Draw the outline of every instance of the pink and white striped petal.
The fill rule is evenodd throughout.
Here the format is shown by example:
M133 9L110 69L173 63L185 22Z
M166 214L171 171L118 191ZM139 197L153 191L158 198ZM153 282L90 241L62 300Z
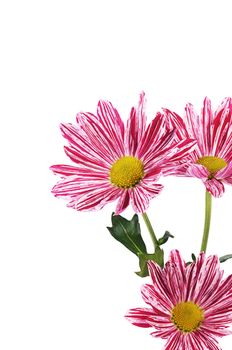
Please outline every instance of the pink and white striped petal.
M224 186L222 182L214 178L209 180L204 181L205 186L208 192L210 192L214 197L218 197L217 198L222 196L225 190Z
M149 205L150 200L160 194L163 188L163 185L154 183L149 186L149 181L143 180L141 184L137 185L134 189L129 189L129 192L131 200L132 207L136 213L144 213L147 209Z
M231 178L232 176L232 162L230 162L226 167L216 173L215 177L220 180L223 180L227 178Z
M139 327L148 328L152 327L152 323L154 323L154 315L153 311L147 308L137 308L133 309L130 309L126 315L125 318L129 321L134 325Z
M113 152L107 152L109 145L106 141L105 143L101 142L99 143L99 138L95 138L94 144L91 144L89 139L85 133L81 130L74 126L70 124L61 124L60 128L63 135L68 141L70 145L69 147L65 147L66 154L76 163L81 163L85 164L85 160L90 164L97 165L100 167L105 165L109 167L112 163L117 155ZM94 146L98 145L99 147Z
M99 125L104 128L103 129L105 134L112 142L112 147L116 149L116 153L118 149L119 151L118 155L124 154L125 150L124 141L124 125L122 120L118 112L109 101L99 101L97 109L97 114L99 118Z
M199 164L192 164L188 166L186 173L189 176L196 177L205 181L207 180L210 175L209 171L203 165Z
M59 175L63 178L70 176L76 175L77 177L78 173L78 168L74 166L64 165L54 165L50 167L50 170L52 170L54 174Z
M129 119L128 118L125 136L126 153L134 156L135 155L137 150L145 131L146 123L145 105L146 105L145 93L143 91L140 95L140 99L137 108L133 107L132 107Z
M203 104L203 109L201 115L200 128L201 126L202 130L199 134L199 135L204 136L201 141L203 146L202 153L207 154L211 154L212 144L211 145L212 139L212 134L211 136L212 131L213 121L213 113L211 107L211 101L206 97Z
M158 316L165 319L167 324L167 321L170 321L170 308L172 307L172 303L163 295L161 290L155 287L155 285L146 284L142 286L141 291L142 296L144 301L151 306Z
M104 189L104 190L100 188L100 189L96 190L96 189L92 192L89 191L81 194L81 196L76 197L72 197L72 199L68 204L67 206L74 209L84 211L91 211L98 210L102 209L105 205L111 202L116 200L121 194L121 192L118 188L113 188L109 189L109 188Z
M121 133L120 127L115 123L115 128L112 132L111 125L114 121L110 120L109 124L103 124L99 123L99 120L92 116L92 114L82 112L77 114L76 118L78 126L82 130L83 134L83 142L88 142L92 147L92 148L98 152L100 152L106 156L111 155L113 160L119 158L125 154L125 150L123 142L123 136ZM107 102L99 102L100 105L108 106ZM107 116L106 114L105 120L107 120ZM117 120L116 116L114 120Z
M175 136L177 141L179 141L183 139L188 137L188 133L185 125L181 117L176 113L166 108L162 108L163 112L164 112L165 120L167 126L170 130L173 129L175 130Z
M123 191L122 195L119 198L115 211L115 215L120 215L121 213L122 212L127 208L130 203L130 198L129 191Z
M105 190L111 190L112 188L105 179L93 179L89 181L80 182L79 177L74 175L75 176L70 176L65 178L57 183L53 188L52 191L55 196L60 197L71 197L76 196L76 197L89 192L93 194L94 194L95 190L97 192L100 190L104 191Z
M214 126L213 130L212 139L213 148L212 152L220 157L226 157L226 154L225 149L229 144L230 146L230 152L231 150L231 135L232 129L231 131L232 119L232 102L231 98L225 98L222 102L220 106L218 108L215 114L214 122ZM228 142L228 139L230 139L230 142Z

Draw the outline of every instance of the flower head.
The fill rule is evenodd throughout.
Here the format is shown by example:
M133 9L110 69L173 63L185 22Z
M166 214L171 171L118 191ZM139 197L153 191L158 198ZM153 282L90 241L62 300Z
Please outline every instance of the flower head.
M133 324L140 327L154 327L154 332L150 334L167 340L164 350L200 350L205 349L220 350L216 337L221 337L232 333L227 328L232 324L232 275L224 279L217 256L212 256L206 257L205 253L201 253L196 261L187 266L181 257L178 251L173 250L170 255L170 259L166 264L163 270L155 262L149 262L149 270L153 285L147 284L143 286L142 291L143 299L151 308L137 308L129 310L126 318Z
M183 157L194 144L193 140L185 139L174 143L174 131L166 126L163 116L159 112L146 129L145 100L144 93L141 93L138 108L132 108L129 119L125 127L117 111L109 101L99 101L97 109L97 116L90 113L77 113L77 125L67 124L61 124L61 132L70 145L64 147L66 153L77 166L63 165L52 165L51 170L62 177L62 180L55 185L52 191L55 196L69 199L68 206L78 210L87 211L101 208L106 204L117 199L118 201L115 213L119 214L131 203L135 212L143 213L149 205L149 200L159 194L163 186L156 183L166 163L173 168L176 166L178 157Z
M178 169L176 168L172 174L186 176L190 176L200 178L206 186L206 188L213 196L218 197L222 195L224 191L224 183L232 184L232 98L226 98L218 108L216 112L213 113L210 100L205 98L201 115L198 115L191 104L187 104L185 110L185 114L183 119L175 113L167 109L164 109L167 124L171 127L177 128L176 136L178 140L188 137L197 139L197 143L194 151L190 153L187 162L182 162Z

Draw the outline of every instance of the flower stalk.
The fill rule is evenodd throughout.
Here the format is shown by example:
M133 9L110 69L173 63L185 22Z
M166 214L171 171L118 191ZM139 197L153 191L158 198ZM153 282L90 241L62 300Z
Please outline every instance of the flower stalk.
M203 252L206 252L208 240L210 227L211 218L212 202L212 197L210 193L206 190L205 197L205 219L203 235L202 239L201 250L199 251Z
M144 212L142 215L143 218L146 225L152 241L153 242L154 250L155 251L158 246L159 248L159 243L154 231L154 230L149 219L148 215Z

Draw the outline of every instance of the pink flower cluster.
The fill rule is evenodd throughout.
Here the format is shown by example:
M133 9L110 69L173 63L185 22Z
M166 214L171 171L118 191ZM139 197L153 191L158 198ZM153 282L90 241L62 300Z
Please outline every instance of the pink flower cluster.
M130 204L136 213L144 214L149 205L150 200L158 195L163 187L158 181L162 175L171 175L201 178L207 193L219 198L225 190L224 184L232 184L232 98L226 98L214 113L212 109L210 100L205 98L202 111L199 115L191 104L187 104L183 117L168 109L158 113L150 123L146 126L145 94L141 92L138 107L132 107L128 121L125 126L116 108L109 101L99 101L96 114L81 112L77 114L76 124L61 124L61 131L68 144L64 149L67 155L76 165L52 165L51 170L62 178L53 188L52 193L57 197L68 199L68 206L79 211L101 210L107 203L117 200L115 214L119 216ZM167 340L164 350L220 350L216 337L220 337L231 333L228 329L232 322L232 275L224 279L217 255L207 257L203 251L196 260L187 265L181 257L178 251L173 250L163 269L157 264L157 260L148 262L148 268L152 283L144 285L141 295L150 308L136 308L129 311L126 317L133 324L140 327L154 327L153 335ZM208 221L204 234L204 247L207 244L209 225ZM153 236L155 245L162 258L162 252L157 239ZM142 237L138 236L139 243L144 247ZM129 243L123 243L134 252Z
M76 119L76 125L70 124L61 124L61 132L69 145L64 147L66 155L77 165L51 165L51 170L62 178L54 187L52 191L56 197L67 198L69 201L68 206L77 210L86 211L100 209L111 201L118 200L115 213L120 214L130 203L136 213L143 213L149 205L149 201L160 193L163 186L157 183L161 175L193 176L201 179L210 193L216 197L221 196L224 191L223 183L232 184L232 102L230 98L225 99L214 114L209 99L205 98L202 113L198 115L191 104L187 104L183 118L167 109L157 114L150 124L146 127L145 96L142 92L137 108L133 107L126 125L125 126L118 112L109 101L99 101L96 115L84 112L78 113Z

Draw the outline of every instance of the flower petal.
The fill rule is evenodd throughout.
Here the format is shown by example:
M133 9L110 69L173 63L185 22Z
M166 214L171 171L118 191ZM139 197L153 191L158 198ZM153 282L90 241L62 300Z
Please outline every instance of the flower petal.
M130 202L130 198L129 193L127 190L124 190L123 194L120 197L117 204L115 211L115 215L119 215L121 213L126 209Z
M196 177L201 179L205 181L206 180L207 180L210 174L206 167L200 164L192 164L188 166L186 173L189 176Z
M224 307L225 303L225 300L230 300L232 293L232 275L230 275L224 280L223 280L215 291L215 292L208 301L205 301L205 308L206 308L210 311L208 312L212 311L210 309L211 307L213 311L217 309L218 308ZM232 306L232 301L231 304Z
M223 195L225 188L224 190L224 186L222 182L214 178L209 180L204 181L205 186L208 192L209 192L215 197L221 197Z
M226 167L216 173L215 176L218 180L223 180L227 178L231 178L232 176L232 162L230 162Z
M104 153L106 158L111 158L111 162L116 159L124 155L125 152L122 139L122 135L120 134L118 126L115 121L115 129L111 131L104 127L106 126L100 122L99 117L96 117L90 113L84 113L82 112L77 114L76 119L79 132L78 133L79 137L82 136L81 140L84 145L89 144L91 149L96 152L100 154L104 160Z
M183 346L183 337L181 333L182 332L175 332L168 340L164 347L164 350L172 350L183 349L182 344Z
M170 155L168 158L173 164L174 162L178 164L181 162L184 162L190 160L191 151L195 150L196 144L196 140L188 138L179 142L172 146L174 150L173 155L170 151ZM191 157L191 161L193 158L194 157Z
M196 287L198 280L199 274L201 270L201 268L205 260L205 253L201 252L203 253L200 253L196 261L196 262L191 263L187 268L186 271L186 294L184 300L192 300L195 294Z
M150 200L158 195L159 195L163 188L164 187L160 184L152 183L148 180L144 179L141 183L132 189L129 189L130 199L131 197L131 203L133 208L136 213L144 213L148 207L149 205Z
M197 140L197 150L198 158L203 154L204 154L205 149L204 144L204 136L201 123L201 119L195 110L192 104L187 104L185 108L185 113L186 127L188 131L189 137Z
M186 127L188 135L193 138L198 139L200 126L200 119L198 113L195 111L194 106L190 103L188 103L185 107L185 115Z
M141 186L136 186L135 188L131 189L129 189L129 191L131 202L132 207L134 211L138 214L144 213L147 209L149 205L149 199L142 189Z
M165 121L163 116L159 112L148 126L141 140L140 144L136 153L139 159L146 159L149 155L150 153L154 151L154 148L160 148L162 143L164 143L166 139L164 141L163 138L168 135L166 133L167 129L165 125Z
M155 159L155 163L161 167L163 175L165 176L173 174L177 176L190 176L187 172L188 167L195 159L193 161L193 153L190 159L189 153L195 146L195 141L189 139L180 142L174 146L172 145L161 152L157 153Z
M124 154L125 150L123 141L124 139L124 125L118 112L109 101L99 101L97 109L97 114L99 118L100 125L102 126L105 133L109 138L112 142L112 147L114 147L116 153L120 156L120 154Z
M176 113L166 108L162 108L165 118L165 122L168 127L170 130L175 129L175 137L177 141L179 141L189 137L188 130L187 132L186 126L182 118Z
M66 165L62 165L58 164L59 165L54 165L49 168L49 169L53 171L54 174L57 174L64 178L65 177L69 176L78 175L78 168L73 166Z
M107 204L115 200L119 197L121 193L119 189L107 189L103 191L99 189L94 191L91 193L89 192L82 196L77 200L73 199L68 205L68 207L70 207L76 210L85 211L99 210L101 209Z
M166 309L170 311L173 306L174 302L175 302L173 298L172 292L169 288L169 286L167 282L167 277L165 271L161 269L161 268L158 264L151 261L149 261L148 264L149 273L150 275L155 288L155 292L157 296L158 302L162 302L162 305L167 308Z
M175 249L170 252L170 261L176 265L176 266L180 271L184 279L185 275L186 269L186 264L184 260L181 256L178 250Z
M220 269L220 265L219 260L217 256L209 256L209 257L205 259L204 263L202 264L200 272L199 272L194 294L192 294L193 300L199 305L200 305L203 309L205 304L204 303L208 301L211 296L215 293L220 284L223 274L221 270Z
M154 327L156 330L150 334L154 337L159 337L163 339L167 339L172 336L173 336L174 333L177 333L176 327L173 324L165 322L164 323L156 322L154 325Z
M228 178L230 177L223 179L223 182L226 184L232 185L232 177Z
M231 156L231 147L229 147L228 149L229 144L231 146L231 135L232 129L231 131L232 119L232 103L231 98L225 98L222 102L222 103L218 108L215 114L213 132L212 138L213 140L213 154L223 158L227 156L229 150L230 158Z
M211 107L211 101L206 97L203 104L203 108L201 116L201 121L200 125L202 129L202 132L199 134L202 136L202 140L203 150L202 149L203 154L211 154L212 146L211 134L212 130L213 120L213 113Z
M106 163L102 158L100 161L99 157L95 157L94 155L90 153L86 154L85 152L80 151L73 147L64 146L64 150L67 156L74 162L80 166L92 169L92 171L100 171L103 169L108 170L108 173L110 168L110 167L113 162L110 164L111 163Z
M171 304L154 286L149 284L146 284L142 286L141 291L142 296L144 301L152 307L156 315L167 321L164 321L170 323L170 310L172 305Z
M86 181L84 182L80 181L79 177L74 175L75 176L70 176L60 181L53 187L52 192L55 196L60 197L66 196L72 198L70 197L75 197L79 196L88 192L92 193L94 190L101 188L101 190L109 190L113 187L109 184L109 182L104 179L95 179L91 181Z
M169 288L172 292L173 293L172 298L173 300L173 304L176 304L180 302L185 299L184 298L186 293L186 265L180 254L178 250L172 250L170 254L170 259L165 265L165 271L167 278L167 282L169 286Z
M218 343L212 334L207 333L203 331L197 331L190 334L193 339L193 342L194 346L196 346L197 343L198 345L197 349L202 350L202 349L217 350L221 350L221 349L218 345ZM195 347L194 348L194 350L195 350Z
M101 139L101 131L98 132L98 136L93 139L88 137L88 131L87 133L83 130L71 124L61 124L60 127L63 136L67 139L71 146L72 147L65 147L66 154L76 163L88 164L100 167L105 166L110 166L113 162L116 155L112 152L108 141L106 140L103 142ZM86 129L88 129L88 125L85 125Z
M218 321L218 322L215 320L213 320L211 324L205 320L204 321L204 325L201 326L201 331L205 333L206 334L213 336L221 337L225 336L230 335L232 334L232 331L225 328L222 329L223 324L221 320ZM228 322L232 323L231 322L231 318L227 318L226 322L228 328Z
M126 130L125 139L127 153L132 155L134 156L137 150L139 144L144 134L145 130L146 122L145 107L146 101L144 92L140 93L140 98L139 103L137 108L133 107L131 110L130 117L127 122L127 126Z
M70 200L67 206L77 210L85 211L90 210L97 210L102 208L106 204L118 198L123 190L112 186L105 180L80 181L80 179L75 176L70 176L65 179L60 181L53 187L52 192L56 197L65 197Z
M150 309L146 308L133 308L135 309L130 309L126 315L125 318L129 321L134 325L140 327L147 328L152 327L152 325L154 322L154 311Z

